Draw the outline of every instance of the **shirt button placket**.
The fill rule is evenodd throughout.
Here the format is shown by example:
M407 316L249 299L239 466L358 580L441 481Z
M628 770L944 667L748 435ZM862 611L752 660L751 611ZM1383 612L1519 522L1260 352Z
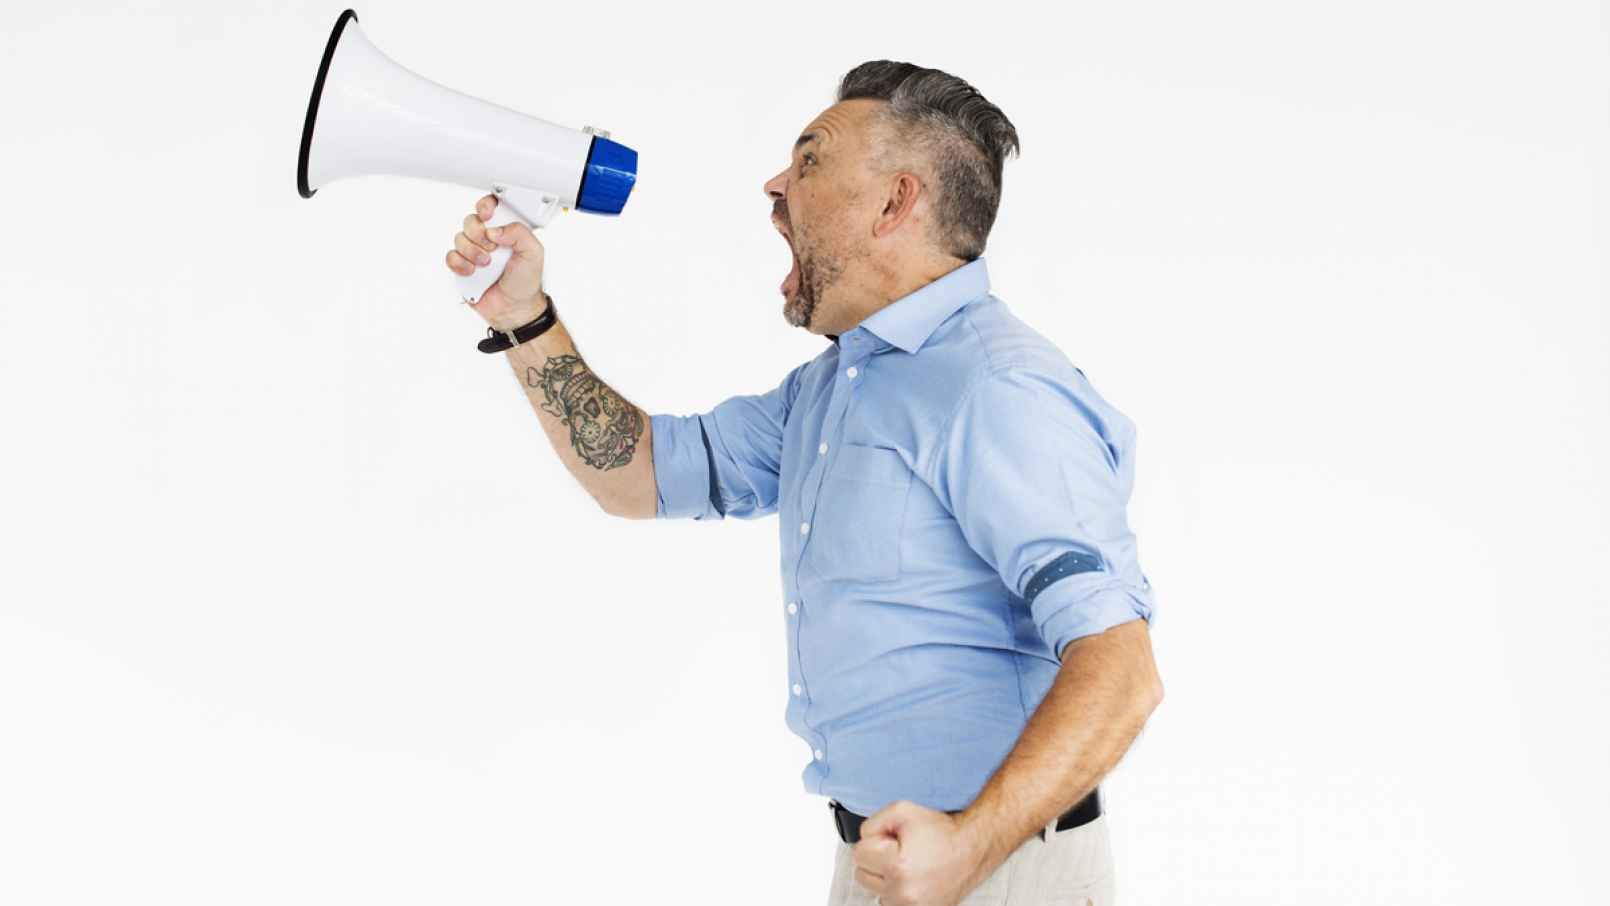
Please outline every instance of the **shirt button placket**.
M818 449L819 458L808 471L801 488L800 510L802 519L799 525L800 543L795 557L803 557L805 541L811 532L810 518L814 512L814 503L820 492L826 455L830 445L827 440L819 440ZM849 391L846 387L843 392L834 391L822 427L824 435L842 425L844 413L848 403L847 396ZM849 365L842 370L847 380L854 380L860 373L858 365ZM859 347L860 338L852 336L841 340L846 347Z
M824 425L824 431L830 425L838 426L842 424L844 414L849 401L843 397L834 401ZM859 368L855 365L849 365L843 372L847 380L854 381L859 374ZM814 758L817 762L825 762L825 754L822 748L817 747L812 749ZM825 457L830 445L824 440L818 444L818 458ZM801 535L809 533L809 522L802 522ZM796 684L793 691L796 696L802 695L802 688ZM818 475L816 485L818 492L820 488L820 475ZM825 468L820 459L817 468ZM856 338L851 338L853 346ZM838 417L834 418L834 409Z

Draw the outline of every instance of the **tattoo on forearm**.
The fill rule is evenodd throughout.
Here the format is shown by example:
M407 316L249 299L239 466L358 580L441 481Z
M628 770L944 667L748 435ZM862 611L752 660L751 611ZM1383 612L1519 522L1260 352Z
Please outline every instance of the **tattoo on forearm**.
M527 366L525 379L528 386L542 391L544 398L543 409L569 428L573 449L582 461L600 470L606 470L626 465L631 461L644 427L640 412L595 375L578 355L561 355L548 358L541 368Z

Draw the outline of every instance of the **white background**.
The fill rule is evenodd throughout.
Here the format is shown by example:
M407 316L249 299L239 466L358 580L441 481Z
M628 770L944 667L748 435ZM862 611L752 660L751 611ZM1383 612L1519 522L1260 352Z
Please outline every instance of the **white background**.
M846 70L868 58L906 59L961 74L1006 111L1022 135L987 256L996 294L1065 351L1140 429L1132 521L1159 606L1154 639L1168 697L1106 788L1125 904L1607 903L1610 790L1610 379L1605 246L1610 187L1610 12L1595 2L962 4L457 4L374 2L358 8L364 33L401 64L452 87L568 125L598 124L641 153L641 182L620 219L566 213L546 231L550 285L585 356L617 389L650 411L689 413L773 385L826 341L785 325L776 288L789 263L761 189ZM824 902L835 844L824 801L800 789L808 748L789 733L776 522L636 524L604 517L557 463L503 358L474 351L484 325L454 300L442 256L479 191L390 176L348 180L303 201L293 185L297 138L335 3L18 4L2 28L0 400L0 901L9 904Z

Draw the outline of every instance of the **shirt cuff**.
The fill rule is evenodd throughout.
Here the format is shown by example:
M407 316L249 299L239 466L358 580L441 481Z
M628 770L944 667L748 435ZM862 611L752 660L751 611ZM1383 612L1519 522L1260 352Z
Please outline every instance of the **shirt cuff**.
M654 414L650 416L652 435L652 451L657 497L657 518L704 518L718 515L711 504L710 456L698 415L682 416Z
M1060 663L1062 647L1074 640L1103 632L1115 626L1141 618L1150 622L1152 613L1148 594L1121 583L1108 583L1093 588L1070 578L1047 586L1032 602L1031 610L1035 623L1054 656Z

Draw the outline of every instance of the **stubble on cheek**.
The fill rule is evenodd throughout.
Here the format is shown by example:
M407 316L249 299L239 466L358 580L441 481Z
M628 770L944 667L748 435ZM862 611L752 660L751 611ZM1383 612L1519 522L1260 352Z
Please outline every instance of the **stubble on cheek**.
M800 252L800 274L799 285L794 296L784 303L784 318L791 326L809 328L824 294L836 282L843 272L842 252L823 245L843 226L829 213L829 222L819 224L820 232L812 234L818 237L814 243L796 231L797 248ZM824 203L828 212L844 210L844 203L852 202L859 196L852 191L845 199L816 199Z
M842 272L842 263L838 256L831 254L812 255L809 262L802 260L800 286L795 298L790 301L788 314L794 326L809 327L824 294L837 280Z

